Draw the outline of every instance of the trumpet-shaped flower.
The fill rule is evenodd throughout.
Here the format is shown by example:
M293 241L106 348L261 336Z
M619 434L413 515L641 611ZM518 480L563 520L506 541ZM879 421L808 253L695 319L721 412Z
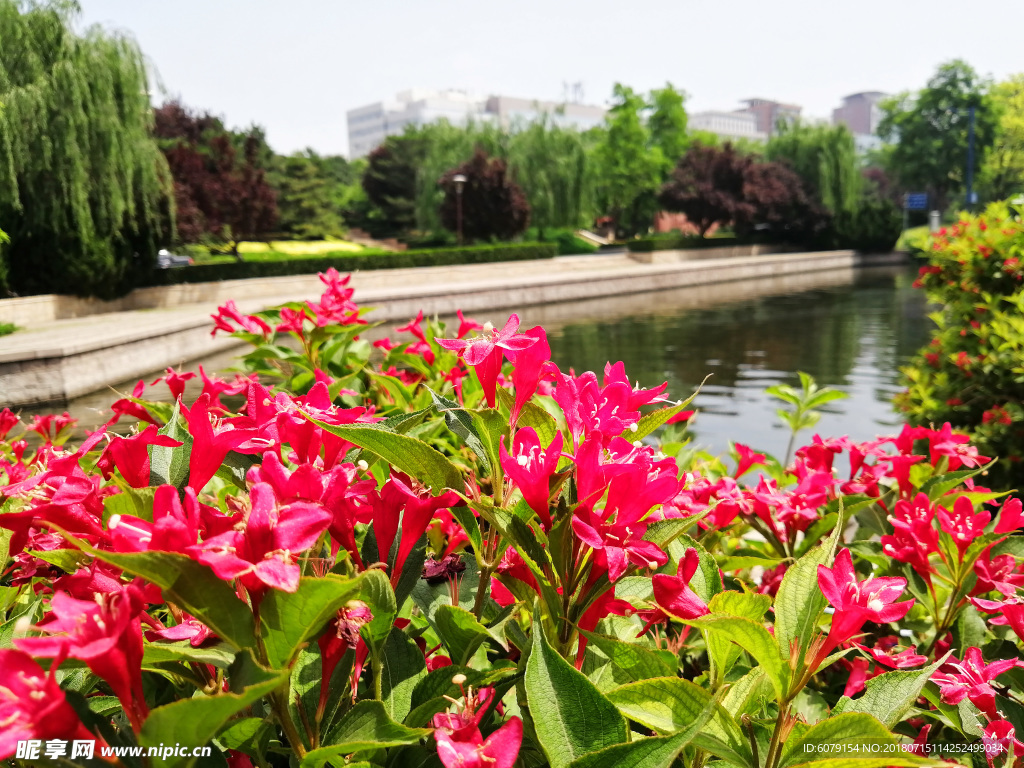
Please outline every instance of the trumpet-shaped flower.
M699 554L695 548L688 548L679 562L676 576L661 574L654 575L652 580L655 601L663 611L677 618L689 620L698 618L709 613L708 605L688 586L699 565Z
M546 530L550 529L551 523L549 504L551 494L550 481L556 470L561 454L563 442L562 434L558 432L548 447L544 449L536 432L532 427L523 427L516 431L513 441L511 456L506 450L503 439L500 443L499 448L501 465L506 475L522 493L524 498L529 505L540 517Z
M503 355L507 352L516 352L528 348L537 342L536 338L517 333L520 323L519 317L513 313L502 330L485 329L484 334L470 339L437 339L438 344L445 349L457 352L464 361L475 369L484 391L487 404L493 408L495 404L497 379L501 369Z
M971 647L966 650L962 661L952 658L940 668L931 678L939 687L942 701L947 704L957 704L966 698L992 719L998 719L996 699L997 693L990 684L995 678L1016 667L1024 664L1016 659L999 660L986 664L979 648Z
M839 552L831 569L823 565L818 565L818 581L821 591L835 610L827 639L819 653L818 664L834 649L858 634L864 623L868 621L884 624L902 619L914 604L914 600L895 603L896 599L901 596L906 586L906 580L898 577L870 577L863 582L858 581L849 549L844 548Z

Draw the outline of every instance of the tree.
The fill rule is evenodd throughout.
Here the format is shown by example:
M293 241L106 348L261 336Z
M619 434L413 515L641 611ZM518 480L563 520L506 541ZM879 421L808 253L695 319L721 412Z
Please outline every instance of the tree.
M980 183L989 198L995 200L1004 199L1024 192L1024 72L997 84L992 88L991 96L998 114L998 120L993 144L981 168Z
M670 82L664 88L651 91L649 107L651 112L647 125L650 136L650 147L659 150L663 158L664 174L668 175L688 147L687 122L687 114L684 106L685 94L675 89Z
M963 60L956 60L941 65L926 87L913 97L906 93L882 103L883 116L877 131L881 138L894 143L893 149L885 155L889 169L904 188L930 192L935 207L944 210L950 204L953 195L963 189L967 161L969 108L975 108L975 167L981 167L994 136L995 118L992 101L987 94L988 84Z
M776 133L768 140L765 153L768 160L784 163L799 176L811 197L838 217L853 215L861 193L862 182L853 135L846 126L809 125L797 122L781 121Z
M733 229L741 236L760 231L773 239L797 243L811 243L829 227L831 217L829 211L809 195L799 175L786 165L775 162L752 162L747 166L744 178L742 198L744 205L740 206L733 222Z
M174 178L174 194L179 216L178 235L185 242L205 241L224 246L241 261L237 245L244 240L257 239L272 230L277 220L276 194L267 180L266 163L271 154L260 129L253 127L244 133L233 134L226 129L220 119L208 114L195 114L177 101L167 103L155 112L155 133Z
M295 238L311 240L339 236L343 233L344 227L341 217L342 202L335 191L341 185L327 174L319 157L311 149L288 156L275 158L275 168L272 178L277 195L279 214L279 227L282 232Z
M466 178L461 195L461 231L466 240L509 240L523 232L529 224L530 210L526 197L520 187L509 179L505 161L499 158L491 158L479 147L471 159L462 165L449 171L440 179L439 186L444 192L440 215L443 225L451 231L458 231L460 214L459 195L453 178L460 173Z
M714 224L727 225L740 215L745 215L744 186L752 159L736 152L730 143L726 143L722 149L695 143L678 162L668 181L661 188L658 201L665 210L682 213L696 226L703 237Z
M576 131L551 124L546 117L511 135L509 142L509 170L517 184L521 185L529 203L532 225L537 227L542 238L544 229L562 227L575 229L583 224L592 207L592 179L586 147L582 136Z
M0 0L0 101L5 105L0 114L0 217L11 241L0 248L0 292L37 293L65 292L109 298L127 291L154 265L158 248L170 239L170 175L151 134L152 116L144 58L134 41L124 35L108 33L95 26L79 36L73 29L75 5L40 5Z
M370 153L362 179L362 185L372 209L366 221L371 234L376 237L401 236L413 229L416 224L417 175L424 156L424 142L413 136L387 137L385 143Z
M595 158L598 164L597 191L600 207L616 222L616 227L622 234L631 235L648 229L653 216L663 164L660 154L649 152L649 133L640 116L646 105L642 97L626 86L617 83L614 88L615 103L607 113L603 137L595 149Z

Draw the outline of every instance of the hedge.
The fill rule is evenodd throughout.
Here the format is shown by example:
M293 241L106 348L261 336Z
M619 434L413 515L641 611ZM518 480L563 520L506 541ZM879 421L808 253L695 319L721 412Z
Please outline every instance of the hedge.
M330 253L317 257L298 259L284 256L281 261L259 261L222 264L206 264L154 271L146 284L152 286L306 274L324 271L331 267L343 272L366 270L470 264L547 259L557 255L557 245L553 243L518 243L490 246L477 246L396 252Z
M681 235L675 234L632 240L626 243L627 250L634 252L649 252L663 250L702 249L706 248L729 247L754 244L761 241L750 238L722 237L703 238L698 235Z

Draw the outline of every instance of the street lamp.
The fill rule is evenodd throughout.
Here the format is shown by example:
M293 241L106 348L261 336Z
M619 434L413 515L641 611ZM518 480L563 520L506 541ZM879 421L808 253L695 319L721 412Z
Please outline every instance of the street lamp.
M453 176L452 180L455 185L457 214L457 241L459 246L463 245L462 202L462 198L463 188L467 180L466 176L460 173Z

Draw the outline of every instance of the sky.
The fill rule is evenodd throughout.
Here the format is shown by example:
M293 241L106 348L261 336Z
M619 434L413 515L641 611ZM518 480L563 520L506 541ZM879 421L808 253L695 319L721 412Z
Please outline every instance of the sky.
M738 109L740 99L757 96L801 105L809 117L829 117L844 95L869 89L893 93L922 88L941 62L962 57L981 74L999 79L1024 70L1020 33L1024 25L1024 1L1008 0L861 0L855 3L823 0L632 0L522 0L500 3L484 0L123 0L81 0L80 27L96 24L134 36L156 75L154 102L175 96L190 107L220 115L230 127L262 125L275 152L288 153L310 147L322 154L347 154L346 111L387 98L406 88L450 88L542 100L562 100L564 83L583 83L585 103L606 105L617 81L644 92L669 82L687 93L689 111Z

